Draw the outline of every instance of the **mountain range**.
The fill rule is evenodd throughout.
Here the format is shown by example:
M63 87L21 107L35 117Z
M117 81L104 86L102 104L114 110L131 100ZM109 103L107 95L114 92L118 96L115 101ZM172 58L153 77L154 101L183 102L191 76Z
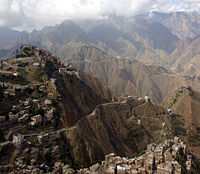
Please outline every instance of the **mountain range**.
M0 126L0 169L5 173L11 171L27 173L29 171L34 172L40 170L44 172L57 170L57 164L60 163L67 165L75 169L85 168L93 164L104 160L104 156L110 153L131 158L143 153L148 144L164 142L176 136L180 137L189 149L186 153L196 162L191 166L197 170L199 166L198 157L200 156L199 151L199 135L200 121L198 116L200 101L200 93L189 86L199 87L199 76L182 74L177 74L171 70L161 66L155 65L147 65L135 59L128 57L117 57L91 44L78 47L68 55L70 56L61 63L61 60L50 52L33 46L21 46L20 50L16 51L16 55L9 59L2 60L0 65L0 80L1 84L0 89ZM185 162L182 157L174 154L174 158L183 169L186 170ZM131 92L132 96L118 97L125 95ZM168 158L168 163L175 162L169 159ZM174 91L178 86L182 87ZM188 156L182 156L186 160ZM140 97L144 95L150 96ZM101 79L92 76L94 75ZM173 139L176 141L177 137Z
M67 67L62 64L58 57L53 56L50 52L31 46L23 46L15 57L2 61L0 72L1 91L0 109L1 127L0 131L1 135L0 140L0 166L9 163L13 165L22 158L26 168L30 163L31 159L35 160L33 167L37 168L38 164L45 163L52 167L56 161L62 161L75 168L80 168L85 167L104 159L105 155L112 152L124 156L131 156L135 153L139 153L144 150L149 142L158 142L170 137L173 132L170 117L165 108L152 102L149 98L127 97L120 100L116 99L111 90L100 80L86 73L77 70L70 66ZM19 136L19 134L24 135L17 145L13 139L12 141L13 136ZM11 92L7 95L6 91L14 91L15 95L11 96ZM11 73L19 73L14 78ZM43 118L37 120L33 123L35 118ZM37 153L31 152L36 150Z
M192 85L195 90L200 90L198 77L199 73L199 54L200 38L198 28L193 26L199 26L198 13L181 13L181 12L166 14L155 12L144 15L139 15L127 18L113 15L106 19L102 20L73 21L67 20L58 25L50 27L46 27L39 31L34 30L30 33L23 32L3 50L0 50L0 54L3 57L11 56L21 45L34 45L51 51L65 63L73 64L75 68L93 75L99 78L114 91L116 96L136 95L141 96L149 95L154 101L159 102L163 101L173 90L185 85ZM182 32L182 37L177 32L177 28L181 28ZM187 32L193 30L193 34ZM191 36L194 38L189 38Z

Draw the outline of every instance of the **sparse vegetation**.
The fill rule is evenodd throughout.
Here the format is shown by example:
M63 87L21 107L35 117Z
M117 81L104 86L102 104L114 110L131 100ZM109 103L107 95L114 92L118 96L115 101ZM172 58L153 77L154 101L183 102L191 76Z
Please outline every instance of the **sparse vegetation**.
M32 78L32 80L36 80L40 82L43 82L43 78L45 74L45 73L44 69L40 68L37 68L34 72Z
M68 164L68 165L72 166L73 162L70 151L70 147L69 144L63 134L61 134L61 138L63 141L61 144L61 154L62 154L60 158L61 158L61 160L64 164Z
M195 100L200 101L199 97L197 97L195 93L191 87L188 87L188 91L189 91L191 97Z
M199 134L191 133L192 132L188 133L187 138L187 140L190 145L191 146L195 146L193 147L197 146L200 146L200 138Z
M2 101L4 97L3 94L3 87L0 86L0 101Z
M134 153L133 156L129 157L132 158L133 158L141 156L146 153L144 152L146 151L143 151L139 153Z
M58 129L60 122L60 117L61 109L58 105L54 108L56 108L54 112L53 111L54 124L54 128L57 129Z
M5 141L4 135L2 130L0 128L0 143Z
M181 166L181 173L183 174L187 174L188 173L186 167L186 163L187 157L183 151L182 147L179 151L179 153L176 157L175 160L177 160Z
M42 116L44 116L44 110L42 108L38 109L34 107L30 107L32 108L28 108L30 109L28 110L30 115L38 115L38 114Z
M55 65L52 65L54 64L50 61L47 61L45 65L46 69L45 67L46 75L47 73L48 77L51 77L53 71L54 73L56 70Z
M31 88L28 87L24 89L24 94L29 95L33 93L31 92L35 91Z
M4 74L0 76L0 81L7 83L10 82L8 83L17 84L24 85L28 84L27 80L21 75L19 75L16 77L15 77L12 75L4 75Z
M184 126L184 119L179 115L173 114L171 115L172 123L172 127L174 131L174 135L177 136L183 135L184 136L186 135L186 131L183 126Z
M125 141L129 146L131 149L137 153L138 151L138 149L136 143L137 142L141 141L144 137L145 136L143 131L139 128L135 128L131 127L128 129L128 135L126 139L125 140Z
M16 57L15 55L16 58L22 57L20 58L26 57L30 57L34 56L34 53L30 47L23 47L23 45L19 48L22 50L18 51L18 48L15 53L16 53Z

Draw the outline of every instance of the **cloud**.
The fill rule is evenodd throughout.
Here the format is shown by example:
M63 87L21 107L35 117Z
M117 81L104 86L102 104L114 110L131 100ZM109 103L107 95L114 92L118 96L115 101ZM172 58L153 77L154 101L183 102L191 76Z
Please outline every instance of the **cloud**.
M200 0L72 0L11 0L0 0L0 25L5 26L14 27L20 29L30 30L34 28L39 29L47 25L54 25L61 22L66 19L80 19L78 18L86 19L101 18L104 16L111 14L130 16L131 15L153 11L169 12L176 11L200 11Z

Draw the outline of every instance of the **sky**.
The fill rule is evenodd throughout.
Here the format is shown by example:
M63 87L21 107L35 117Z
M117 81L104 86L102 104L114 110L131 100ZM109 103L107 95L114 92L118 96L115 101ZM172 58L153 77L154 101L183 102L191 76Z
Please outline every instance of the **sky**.
M5 26L19 30L25 30L30 31L33 29L40 29L46 26L54 25L62 22L63 20L68 19L74 20L79 19L100 19L110 14L114 14L122 16L132 16L139 13L144 13L153 11L166 12L184 11L188 12L191 11L195 11L200 12L200 0L0 0L0 26Z

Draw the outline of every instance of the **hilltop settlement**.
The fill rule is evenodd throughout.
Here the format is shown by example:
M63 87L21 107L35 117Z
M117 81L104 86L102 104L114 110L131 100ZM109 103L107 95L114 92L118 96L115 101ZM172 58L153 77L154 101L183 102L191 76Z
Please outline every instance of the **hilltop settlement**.
M130 117L126 116L130 123L134 123L139 133L140 130L145 138L146 148L139 152L139 148L134 145L137 153L133 154L129 157L121 157L112 153L108 154L106 150L105 160L100 163L96 163L97 160L101 162L102 156L93 159L93 155L88 155L91 160L87 164L87 169L83 165L77 166L78 163L85 164L80 160L79 162L72 154L78 153L84 160L84 150L79 148L78 144L73 150L69 144L74 137L79 142L80 137L86 135L78 133L86 123L93 115L97 121L100 109L104 107L111 107L110 104L98 106L101 108L94 111L96 104L101 104L107 101L112 104L112 97L102 97L91 92L91 88L86 88L88 98L84 96L82 97L86 84L80 80L80 72L76 71L71 64L64 66L60 60L51 53L32 46L22 46L21 49L16 51L15 57L0 61L0 173L25 174L32 173L36 174L43 173L58 173L69 174L73 173L86 174L99 174L103 173L108 174L123 174L127 173L134 174L168 174L197 173L197 166L193 156L185 144L177 137L166 138L162 143L155 144L151 141L151 137L143 126L143 121L135 116ZM141 114L137 103L140 102L142 107L155 108L148 97L146 95L143 100L139 98L135 99L129 100L130 97L125 98L124 101L115 103L126 109L130 106L135 105L134 114ZM74 89L76 84L80 85L80 95L78 95ZM61 90L64 83L69 88L68 92ZM77 96L81 97L82 103L75 104ZM91 102L94 106L82 110L81 105L87 107ZM160 115L167 115L167 111L160 110ZM88 154L93 151L89 147L96 148L88 145ZM63 101L70 102L75 105L63 104ZM117 148L119 142L115 142L113 146ZM82 114L86 116L87 120L82 119ZM133 153L127 147L128 154ZM165 126L164 120L160 123L161 125ZM151 134L159 134L160 130ZM96 134L96 142L100 144ZM128 104L133 100L134 104ZM68 84L64 81L68 79ZM85 130L89 131L89 126ZM90 140L90 135L86 137ZM74 135L72 138L68 135ZM74 98L71 96L76 94ZM83 148L87 148L86 144Z

